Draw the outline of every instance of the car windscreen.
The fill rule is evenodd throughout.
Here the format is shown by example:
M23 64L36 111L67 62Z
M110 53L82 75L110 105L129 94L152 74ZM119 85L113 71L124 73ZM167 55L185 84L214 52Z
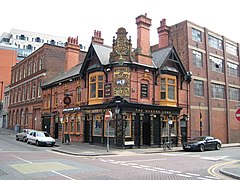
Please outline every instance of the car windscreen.
M195 141L201 141L205 140L205 137L196 137L192 140Z

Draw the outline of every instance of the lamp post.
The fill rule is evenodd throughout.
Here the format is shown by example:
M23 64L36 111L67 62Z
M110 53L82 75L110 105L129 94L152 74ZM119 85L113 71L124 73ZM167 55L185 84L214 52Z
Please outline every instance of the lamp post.
M201 106L202 105L204 105L204 103L199 103L199 108L200 112L199 116L200 114L199 119L200 117L200 121L199 124L200 122L199 126L200 130L199 128L200 134L201 137L202 135L202 125L203 127L202 119Z

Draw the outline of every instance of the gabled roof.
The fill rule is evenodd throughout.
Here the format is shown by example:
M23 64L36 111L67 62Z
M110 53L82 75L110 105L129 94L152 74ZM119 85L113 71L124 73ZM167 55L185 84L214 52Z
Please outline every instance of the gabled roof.
M42 87L43 87L47 86L52 85L59 82L70 78L74 78L75 76L79 75L80 70L82 66L82 63L77 64L75 67L74 67L70 69L70 70L56 77L50 81L42 85Z
M186 71L178 55L174 46L169 46L152 52L153 61L157 67L158 68L161 70L178 71L172 67L167 67L165 64L166 61L170 60L174 62L177 66L179 70L182 74L186 75Z
M153 57L152 59L155 64L157 67L158 68L160 68L163 63L169 56L172 50L172 46L168 46L170 47L167 47L163 49L162 49L152 52L152 57Z
M107 65L109 62L110 56L111 51L112 53L112 47L104 45L98 44L92 44L93 47L102 65Z

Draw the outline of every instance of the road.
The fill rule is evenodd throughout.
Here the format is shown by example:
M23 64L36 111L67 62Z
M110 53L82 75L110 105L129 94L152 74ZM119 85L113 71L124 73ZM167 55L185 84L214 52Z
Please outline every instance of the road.
M231 179L218 173L218 168L226 163L232 162L236 160L240 160L240 148L223 148L219 151L191 152L174 152L147 154L134 154L122 156L122 155L95 157L84 157L62 154L51 151L51 147L39 147L22 142L17 141L8 135L0 134L0 180L21 179L40 179L63 180L67 179L74 180L82 179L91 180L101 180L99 179L110 180L121 179L132 180L151 179L155 180L164 179L178 180L193 179L202 180Z

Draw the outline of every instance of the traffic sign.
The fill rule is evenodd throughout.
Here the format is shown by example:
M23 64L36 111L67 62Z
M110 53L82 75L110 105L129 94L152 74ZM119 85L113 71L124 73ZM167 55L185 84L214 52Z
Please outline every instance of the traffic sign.
M108 121L112 119L112 112L110 111L106 111L105 116L105 120Z
M238 121L240 121L240 108L236 111L235 116Z

